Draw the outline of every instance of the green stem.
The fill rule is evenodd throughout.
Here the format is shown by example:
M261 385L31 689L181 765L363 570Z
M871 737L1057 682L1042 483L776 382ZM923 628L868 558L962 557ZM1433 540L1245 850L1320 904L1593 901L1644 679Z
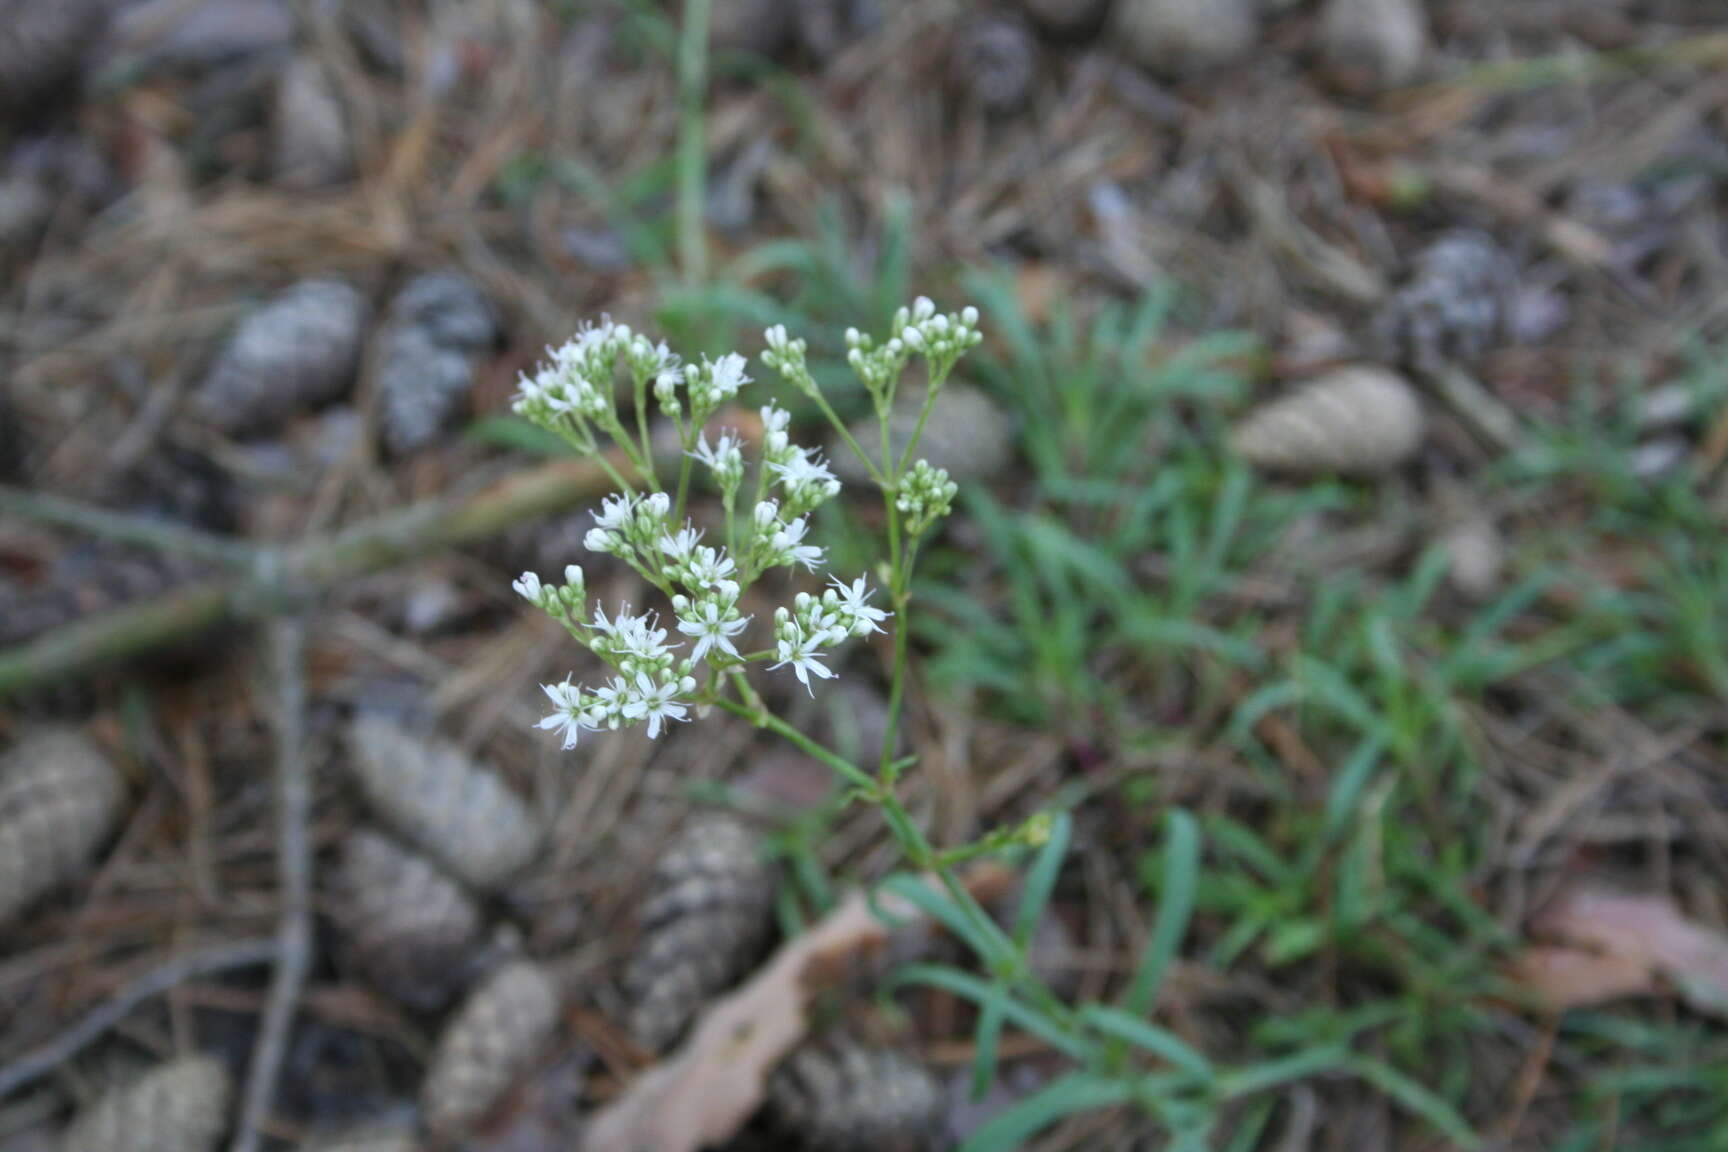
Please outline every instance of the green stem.
M936 399L951 369L951 365L944 365L931 380L912 434L904 448L893 473L896 479L903 474L922 435Z
M783 737L807 754L821 761L852 784L873 797L879 792L877 782L862 770L834 752L821 745L767 709L758 699L754 704L733 700L727 697L719 697L713 702L726 711L744 718ZM747 691L753 699L756 695L740 674L734 671L734 683L740 683L740 692Z
M682 524L684 520L693 462L687 453L681 457L677 487L675 510L673 520L674 525Z
M681 266L686 283L693 285L704 283L708 272L704 212L706 170L705 109L707 58L711 0L685 0L679 59L680 114L678 153L678 234Z
M653 454L650 433L647 398L647 377L637 377L633 375L633 393L637 427L641 455L644 460L651 461Z
M904 701L904 687L908 667L909 597L895 595L893 602L895 606L894 651L889 702L880 765L880 771L888 786L892 786L899 776L894 755L899 728L899 720Z
M872 481L879 486L886 486L886 480L878 465L861 446L821 392L812 385L808 391L831 424L836 430L844 442L865 467Z

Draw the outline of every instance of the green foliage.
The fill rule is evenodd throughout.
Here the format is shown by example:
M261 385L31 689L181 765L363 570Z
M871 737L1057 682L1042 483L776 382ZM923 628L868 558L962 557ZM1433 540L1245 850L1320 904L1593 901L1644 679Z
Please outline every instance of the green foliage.
M1201 857L1201 835L1193 816L1178 809L1169 814L1159 878L1159 906L1134 979L1118 1004L1087 1003L1071 1007L1061 1003L1032 971L1023 930L1011 938L978 933L943 895L912 877L896 877L883 886L955 930L993 980L950 967L919 964L901 972L900 981L939 988L975 1004L978 1014L973 1089L980 1095L992 1080L1001 1029L1011 1024L1045 1041L1079 1066L996 1116L972 1135L959 1152L1001 1152L1017 1148L1060 1119L1075 1113L1109 1107L1134 1106L1168 1133L1171 1149L1212 1148L1226 1110L1294 1081L1322 1076L1351 1076L1367 1082L1464 1149L1480 1146L1469 1126L1443 1098L1382 1061L1352 1051L1347 1042L1331 1041L1294 1048L1257 1063L1222 1068L1176 1033L1153 1022L1156 993L1190 930ZM1054 874L1068 842L1066 814L1032 865L1016 924L1023 927L1044 900L1044 878Z

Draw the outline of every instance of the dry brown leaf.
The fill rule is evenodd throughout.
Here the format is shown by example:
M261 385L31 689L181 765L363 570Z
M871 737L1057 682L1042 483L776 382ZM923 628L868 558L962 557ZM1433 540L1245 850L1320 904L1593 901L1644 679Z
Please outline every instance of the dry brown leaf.
M1510 974L1515 981L1536 994L1545 1005L1556 1011L1599 1004L1623 997L1653 994L1656 990L1654 974L1647 964L1630 957L1558 945L1534 945L1522 952L1513 963Z
M595 1117L582 1141L585 1152L693 1152L726 1141L753 1115L764 1099L768 1077L805 1036L808 1026L805 1009L813 992L862 953L878 951L888 944L889 931L864 892L856 892L806 933L784 945L754 977L731 994L714 1002L698 1019L687 1041L671 1058L645 1071L624 1094ZM1004 891L1014 878L1006 868L986 867L970 873L965 883L975 897L985 901ZM895 920L919 920L919 913L907 902L879 893L875 906Z
M1561 942L1558 946L1535 946L1525 952L1515 966L1515 977L1558 1010L1598 1002L1615 997L1653 992L1658 977L1670 982L1693 1010L1728 1016L1728 936L1688 920L1668 897L1650 894L1628 894L1586 884L1566 891L1538 921L1538 931Z

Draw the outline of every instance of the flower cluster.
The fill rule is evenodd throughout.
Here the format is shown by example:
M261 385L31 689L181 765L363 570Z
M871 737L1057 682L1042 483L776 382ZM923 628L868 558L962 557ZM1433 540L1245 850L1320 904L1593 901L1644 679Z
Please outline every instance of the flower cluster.
M616 425L614 378L620 361L636 382L678 373L678 360L662 342L657 343L605 317L598 325L585 325L574 338L556 348L547 348L548 362L538 366L532 375L522 374L512 409L518 414L558 433L582 451L595 450L594 427L612 432Z
M742 386L752 380L745 372L747 361L738 353L728 353L715 362L704 357L702 363L685 365L682 371L682 382L689 399L689 413L685 413L680 404L677 389L680 382L677 372L663 373L656 379L655 394L663 412L682 426L686 418L692 426L698 428L724 404L734 399Z
M870 592L861 576L851 586L836 580L819 598L806 593L798 593L791 609L783 607L776 610L774 625L777 663L772 668L790 665L800 682L813 693L810 676L825 680L835 674L818 659L824 651L850 638L864 636L881 630L879 624L889 614L868 604Z
M937 366L950 366L983 338L977 327L979 315L975 307L967 306L957 313L943 314L936 312L933 302L928 297L920 297L910 309L902 308L897 312L889 330L898 332L904 345L926 356Z
M808 369L806 360L807 344L803 339L790 339L784 325L776 325L767 329L764 334L766 349L762 355L763 363L797 385L808 394L815 395L816 387Z
M818 571L825 563L824 549L809 540L812 513L840 492L841 484L820 452L793 442L791 413L772 404L763 407L753 502L739 507L737 498L751 468L744 438L730 428L711 434L706 424L751 381L746 360L735 352L686 364L661 344L605 318L548 353L548 361L523 378L513 409L586 454L598 454L600 433L611 439L640 481L637 487L603 457L601 462L622 489L603 500L583 541L588 550L621 559L668 600L670 615L588 606L583 570L571 564L560 584L525 572L512 587L553 618L609 668L598 687L565 681L542 686L554 709L540 724L574 747L581 733L642 724L651 738L712 702L735 708L755 700L740 675L753 662L791 671L806 688L835 675L830 663L837 645L881 631L889 612L871 605L872 591L862 576L848 583L833 576L819 596L803 591L773 612L771 647L751 652L743 639L753 618L741 607L755 583L774 567ZM961 354L978 341L976 310L940 315L927 298L899 310L884 340L847 332L848 358L884 412L906 364L916 355L928 361L931 397ZM956 489L946 473L921 460L910 469L891 460L865 462L913 538L949 510ZM806 343L777 326L767 330L762 361L808 396L839 425L809 371ZM675 426L682 451L676 498L656 478L648 420L649 395ZM725 519L713 542L685 515L688 484L695 464L704 469L720 492ZM628 379L636 424L626 433L619 415L621 379ZM740 684L738 702L722 697L735 679ZM895 572L892 588L904 589L905 573ZM861 451L841 425L847 445Z
M907 516L907 527L909 534L915 537L922 534L935 521L945 517L951 512L953 499L959 489L945 469L932 467L927 460L919 459L907 472L899 483L896 499L897 510Z

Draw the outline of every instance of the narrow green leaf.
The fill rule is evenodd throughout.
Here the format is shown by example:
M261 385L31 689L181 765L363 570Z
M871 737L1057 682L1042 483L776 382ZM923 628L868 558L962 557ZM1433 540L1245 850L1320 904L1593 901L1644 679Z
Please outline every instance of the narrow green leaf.
M994 1081L996 1069L999 1041L1004 1018L1003 999L993 998L982 1007L975 1040L975 1054L971 1086L973 1099L982 1099Z
M1132 1083L1104 1079L1088 1073L1073 1073L1056 1080L1038 1092L997 1116L974 1133L957 1152L1012 1152L1023 1147L1029 1139L1056 1121L1073 1114L1120 1105L1133 1098Z
M1185 936L1193 909L1199 862L1199 832L1193 817L1181 808L1170 811L1159 906L1148 946L1124 1006L1132 1016L1148 1016L1159 987Z
M1038 1037L1078 1061L1084 1061L1092 1054L1084 1039L1063 1027L1061 1022L1049 1018L1015 999L1008 989L955 969L932 965L911 965L894 977L894 984L917 983L939 988L970 1000L982 1008L994 1001L1005 1020Z
M1219 1079L1219 1093L1226 1098L1250 1095L1288 1083L1345 1067L1350 1059L1349 1053L1339 1045L1328 1045L1292 1056L1232 1071Z
M1438 1096L1385 1063L1368 1057L1355 1057L1348 1061L1347 1068L1389 1096L1410 1112L1420 1117L1454 1143L1466 1149L1481 1148L1481 1140L1454 1108Z
M1059 812L1053 817L1049 838L1040 850L1026 879L1017 911L1013 933L1015 944L1023 950L1027 946L1052 893L1071 838L1072 818L1068 812Z
M948 894L937 889L920 877L902 873L890 877L881 884L881 890L904 899L944 926L967 944L981 961L991 966L1014 961L1013 955L1005 955L1004 941L987 936L973 920L969 918Z
M1210 1082L1215 1074L1212 1066L1205 1056L1169 1031L1115 1008L1103 1005L1089 1004L1080 1009L1081 1020L1102 1032L1129 1043L1163 1059L1203 1081Z

